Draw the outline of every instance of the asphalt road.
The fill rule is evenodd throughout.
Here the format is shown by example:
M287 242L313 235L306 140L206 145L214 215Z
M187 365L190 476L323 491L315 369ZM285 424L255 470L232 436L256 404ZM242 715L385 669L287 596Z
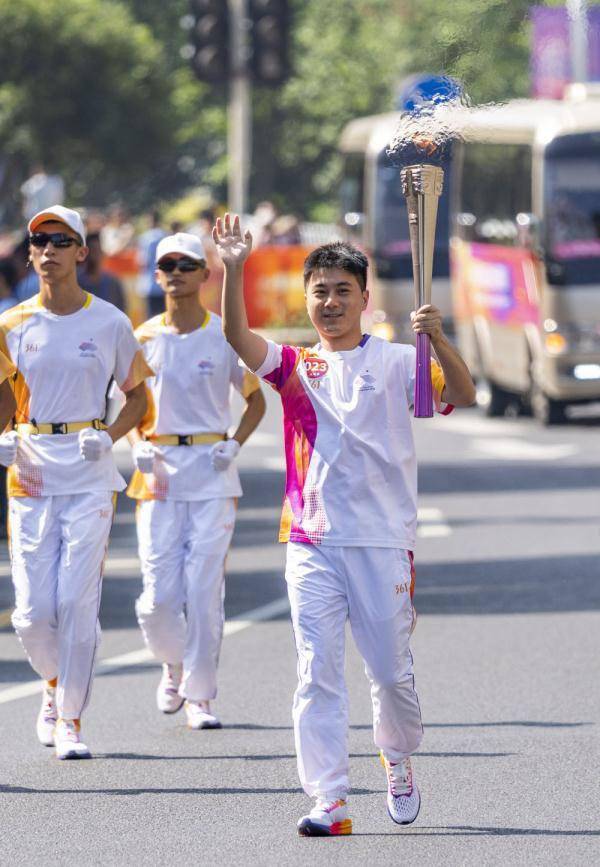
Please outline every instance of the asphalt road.
M597 781L600 754L600 571L598 426L584 422L543 431L530 419L487 421L474 410L415 424L421 463L416 605L420 616L412 644L426 735L414 765L424 804L415 825L402 831L389 821L385 807L385 780L371 741L369 693L358 656L350 645L347 666L351 705L352 837L327 840L297 838L294 823L309 805L297 782L290 711L295 679L295 659L282 575L284 552L275 542L283 480L279 408L274 394L265 424L240 455L245 495L240 504L233 549L228 561L227 616L217 709L226 726L221 731L191 733L181 716L163 717L153 705L158 669L144 652L132 605L140 589L132 508L122 499L112 539L101 614L103 630L102 660L83 730L96 758L90 762L60 763L36 742L34 725L39 701L35 679L6 621L12 595L5 553L0 566L0 864L162 864L176 861L220 864L387 864L398 860L417 865L591 864L600 861L600 799Z

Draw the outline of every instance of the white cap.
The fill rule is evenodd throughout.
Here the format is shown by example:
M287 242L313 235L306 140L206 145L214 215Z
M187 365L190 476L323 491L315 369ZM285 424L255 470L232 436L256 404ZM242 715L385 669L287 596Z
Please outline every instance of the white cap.
M176 253L184 255L195 260L206 260L206 255L201 240L195 235L187 233L179 232L162 239L157 246L156 253L156 262L160 261L165 255Z
M50 221L55 221L63 223L69 227L79 235L84 245L86 242L86 234L83 220L78 212L60 205L54 205L39 212L32 217L28 224L28 228L29 232L34 232L42 223Z

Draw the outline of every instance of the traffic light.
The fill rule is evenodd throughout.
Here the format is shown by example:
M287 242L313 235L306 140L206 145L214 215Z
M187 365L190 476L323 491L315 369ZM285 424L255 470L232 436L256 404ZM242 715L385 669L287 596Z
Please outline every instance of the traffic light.
M257 83L274 86L281 84L289 73L289 29L290 19L289 0L248 0L248 12L251 25L252 46L250 61L250 70Z
M230 73L230 24L229 5L227 0L190 0L189 36L190 40L190 61L195 74L200 80L212 83L226 83Z

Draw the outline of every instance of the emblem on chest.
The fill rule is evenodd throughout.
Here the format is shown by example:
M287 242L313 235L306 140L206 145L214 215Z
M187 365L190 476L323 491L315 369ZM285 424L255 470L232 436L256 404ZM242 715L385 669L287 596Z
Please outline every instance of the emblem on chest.
M215 368L215 364L209 359L204 359L197 363L199 364L197 366L199 372L203 375L213 375Z
M92 337L90 339L82 342L78 347L80 351L80 357L89 357L96 358L98 348Z

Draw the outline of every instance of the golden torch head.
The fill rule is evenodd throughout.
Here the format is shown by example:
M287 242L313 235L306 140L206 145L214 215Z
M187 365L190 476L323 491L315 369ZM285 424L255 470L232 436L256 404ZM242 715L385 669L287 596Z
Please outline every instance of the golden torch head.
M430 164L409 165L401 171L401 181L403 194L406 198L411 246L415 292L415 309L431 302L431 290L434 248L438 201L442 193L444 173L440 167Z

